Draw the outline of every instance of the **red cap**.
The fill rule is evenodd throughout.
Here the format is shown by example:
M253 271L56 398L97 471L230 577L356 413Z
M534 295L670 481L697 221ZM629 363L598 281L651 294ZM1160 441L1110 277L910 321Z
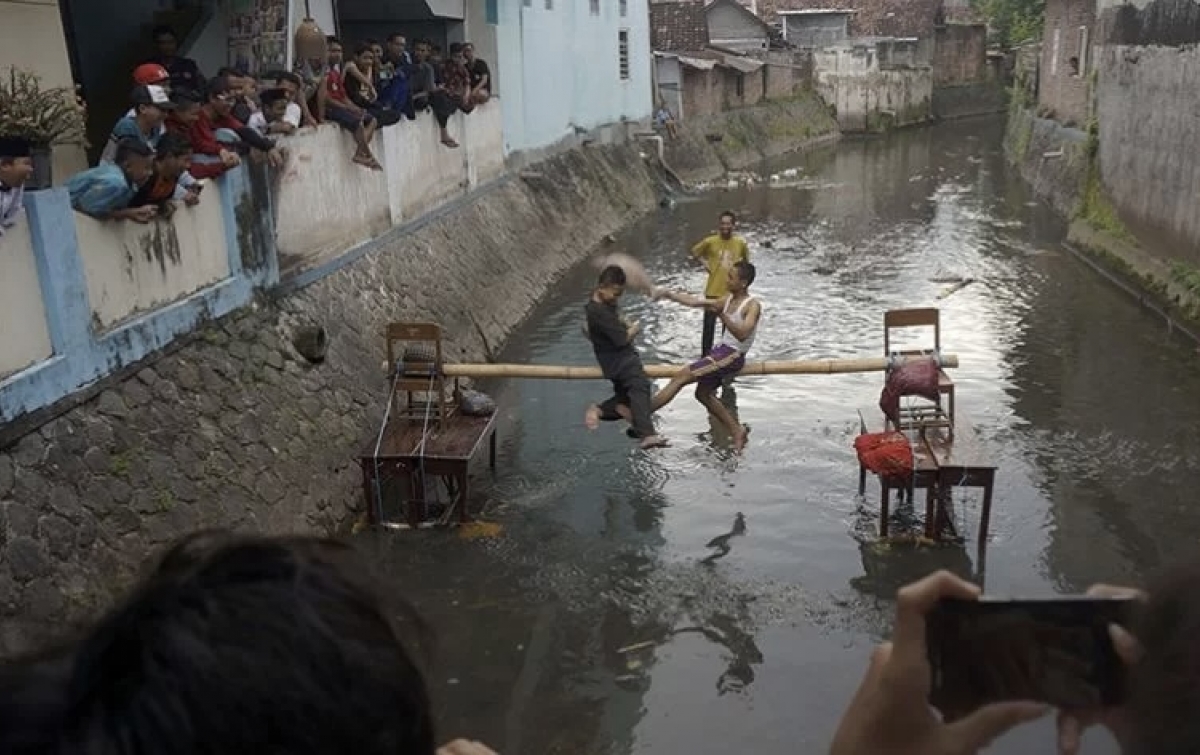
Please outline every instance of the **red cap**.
M133 74L133 78L136 84L143 85L159 84L169 80L169 73L163 66L153 63L144 63L135 68Z

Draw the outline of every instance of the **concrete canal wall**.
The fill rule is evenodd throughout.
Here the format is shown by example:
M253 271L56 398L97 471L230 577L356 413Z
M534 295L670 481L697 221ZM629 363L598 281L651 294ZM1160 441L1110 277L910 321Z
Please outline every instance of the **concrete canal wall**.
M515 173L477 149L489 136L465 134L460 152L421 143L439 162L414 164L395 180L404 145L379 145L378 153L393 165L383 177L350 165L345 138L332 128L296 139L293 165L274 184L262 173L235 171L204 193L208 209L150 228L102 225L74 215L60 191L32 197L27 233L6 234L0 247L6 311L19 306L45 315L22 330L4 329L13 362L0 380L0 508L0 655L93 615L130 581L149 554L186 532L202 527L238 527L267 532L340 530L355 518L363 506L356 457L379 425L388 388L380 369L384 325L397 320L437 321L446 328L448 359L477 362L499 347L561 273L584 258L601 240L659 203L665 181L651 142L632 142L633 125L594 134L592 142ZM824 110L811 101L739 113L739 122L763 136L754 151L730 151L734 157L781 153L832 131L827 114L817 131L779 126L781 113ZM328 333L328 354L322 364L308 363L293 344L295 333L316 324ZM327 204L318 206L308 193L319 189ZM720 156L704 153L722 171Z
M1055 0L1047 6L1047 38L1042 45L1022 50L1018 60L1006 146L1009 156L1036 191L1072 222L1070 240L1091 252L1185 318L1200 322L1200 213L1196 213L1195 198L1200 192L1200 155L1194 147L1200 131L1194 112L1197 100L1195 82L1200 73L1200 13L1192 0L1160 0L1121 4L1101 0L1095 5L1077 0ZM1073 30L1069 45L1063 38L1063 28Z

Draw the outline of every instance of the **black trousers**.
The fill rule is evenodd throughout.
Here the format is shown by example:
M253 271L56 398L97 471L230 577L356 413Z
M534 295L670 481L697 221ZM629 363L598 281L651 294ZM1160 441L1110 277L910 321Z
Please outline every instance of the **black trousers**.
M617 411L617 406L623 404L630 408L632 429L631 435L641 438L652 436L656 434L651 417L651 384L640 364L637 370L632 370L613 379L614 395L600 404L601 419L605 421L615 421L621 418Z
M701 357L706 356L710 353L713 347L714 343L717 320L717 314L706 310L704 314L702 336L702 344Z

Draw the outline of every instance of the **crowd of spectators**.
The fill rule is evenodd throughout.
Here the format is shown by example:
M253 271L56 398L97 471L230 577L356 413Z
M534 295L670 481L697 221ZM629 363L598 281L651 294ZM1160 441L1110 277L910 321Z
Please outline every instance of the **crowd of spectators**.
M449 118L456 112L469 113L491 97L491 72L469 43L453 43L446 56L428 40L417 40L410 54L404 35L392 34L384 45L372 39L356 45L349 59L339 39L328 36L322 54L297 61L293 71L270 72L264 80L236 68L223 68L207 79L196 62L179 54L177 37L169 27L154 29L155 55L134 69L129 110L113 125L97 165L71 177L66 184L74 209L99 219L121 219L144 223L171 216L180 202L189 207L199 203L206 182L249 160L280 168L288 157L280 138L301 129L331 122L352 135L355 145L352 162L372 170L384 169L370 148L375 131L415 119L421 111L431 111L438 123L441 144L450 149L460 146L447 130ZM0 136L0 234L21 211L21 186L28 178L29 144Z

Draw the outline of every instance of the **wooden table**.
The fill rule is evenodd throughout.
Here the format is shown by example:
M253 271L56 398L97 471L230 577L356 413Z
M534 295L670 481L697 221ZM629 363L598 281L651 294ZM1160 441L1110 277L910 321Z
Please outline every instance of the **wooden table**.
M451 496L450 506L458 506L460 522L469 520L469 464L481 450L486 438L489 454L489 466L494 470L496 463L496 416L476 417L455 413L438 425L427 425L420 419L392 418L378 442L372 441L360 456L364 491L369 523L378 524L383 519L382 481L398 479L407 485L412 494L403 501L408 524L416 528L426 516L428 506L426 481L428 477L438 478L446 484Z
M925 536L936 540L941 534L943 521L949 521L947 506L952 487L979 487L983 489L983 500L978 538L981 547L987 540L997 465L989 461L979 445L974 430L959 414L953 427L937 426L917 428L917 437L912 443L914 462L913 476L903 486L895 480L881 477L882 490L880 536L888 536L890 509L890 490L895 489L906 491L911 502L915 488L926 488ZM889 428L880 410L860 409L860 432L882 432ZM859 494L864 494L867 469L860 464Z

